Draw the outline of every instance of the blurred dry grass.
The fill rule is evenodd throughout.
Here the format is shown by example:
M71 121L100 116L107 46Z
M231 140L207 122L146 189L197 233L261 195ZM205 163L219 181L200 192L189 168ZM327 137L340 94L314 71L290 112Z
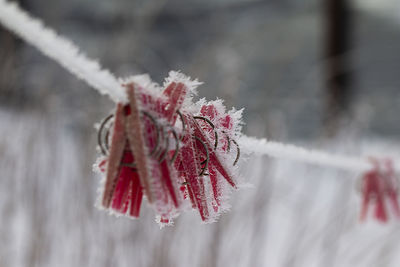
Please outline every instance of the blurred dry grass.
M238 266L397 266L398 256L395 249L399 246L397 225L381 225L371 222L363 225L358 223L359 197L354 188L356 174L339 172L331 169L317 168L300 164L252 157L242 165L242 172L255 187L234 193L231 211L221 217L218 223L202 225L196 213L183 214L173 226L160 230L155 222L151 210L145 205L140 219L135 221L125 218L116 218L94 208L99 177L95 176L90 168L95 156L95 134L78 134L69 127L69 119L61 114L48 114L37 112L11 112L1 108L0 113L0 159L1 178L0 183L0 215L2 226L0 230L0 266ZM376 142L367 142L360 147L353 142L351 146L340 140L327 146L339 151L359 151L363 153L396 151L397 146Z

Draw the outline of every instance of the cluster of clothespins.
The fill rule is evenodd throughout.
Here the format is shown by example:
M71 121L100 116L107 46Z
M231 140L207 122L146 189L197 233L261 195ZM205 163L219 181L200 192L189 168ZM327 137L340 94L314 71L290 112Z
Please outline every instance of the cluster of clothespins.
M237 174L236 165L240 156L240 148L235 140L239 138L241 125L241 111L232 110L227 112L221 100L207 102L203 99L194 104L191 100L196 86L200 83L191 80L180 73L171 72L163 87L156 85L145 76L135 77L124 83L129 100L127 104L121 103L117 104L115 113L107 117L99 126L98 139L100 149L102 153L98 166L105 178L101 200L102 207L116 213L134 217L139 217L143 196L154 207L158 220L162 224L169 224L182 210L197 209L203 221L211 222L228 206L226 202L231 191L237 187Z
M118 103L115 112L104 119L99 126L98 143L102 155L98 161L98 168L104 176L104 182L101 198L101 206L113 213L120 214L135 218L139 217L144 196L157 213L157 220L161 225L170 224L181 211L196 209L204 222L212 222L223 211L229 207L227 201L232 190L237 187L238 172L236 165L240 157L240 149L237 141L241 133L241 111L232 110L227 112L221 100L208 102L203 99L195 103L192 99L196 88L200 83L192 81L181 73L171 72L162 87L152 82L148 76L137 76L124 82L129 103ZM360 190L362 194L361 221L366 219L370 205L374 207L373 215L378 221L386 222L391 214L400 219L400 207L398 201L398 182L391 160L371 159L373 168L361 176Z
M373 216L379 221L386 222L389 218L389 214L392 214L395 218L400 219L400 208L398 200L398 194L399 184L398 179L394 171L393 164L390 159L379 160L374 158L370 160L374 167L363 175L361 182L362 204L360 219L362 222L366 219L368 212L368 206L374 206Z

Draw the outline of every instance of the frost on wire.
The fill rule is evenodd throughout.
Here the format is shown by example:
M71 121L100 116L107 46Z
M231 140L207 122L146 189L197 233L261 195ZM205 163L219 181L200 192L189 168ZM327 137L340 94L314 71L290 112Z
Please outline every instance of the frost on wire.
M99 131L99 144L102 155L98 161L98 166L103 178L100 206L114 213L126 215L135 218L139 217L143 198L146 198L154 209L158 222L162 225L171 224L181 211L195 209L203 222L214 222L219 214L229 208L228 199L231 191L237 187L238 173L236 165L240 155L240 149L236 140L240 138L241 126L241 112L234 109L227 111L221 100L207 102L203 99L193 102L196 87L200 84L177 72L171 72L162 87L150 81L148 76L136 76L122 82L127 92L128 104L118 103L114 114L108 117L101 123Z

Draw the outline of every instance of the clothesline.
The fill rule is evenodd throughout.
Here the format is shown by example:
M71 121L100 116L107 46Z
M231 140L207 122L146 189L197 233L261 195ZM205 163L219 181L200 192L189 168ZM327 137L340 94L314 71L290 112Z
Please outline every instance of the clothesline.
M335 154L317 150L311 150L290 144L286 144L272 141L268 141L265 139L258 139L253 137L243 136L239 141L241 148L247 153L253 153L259 155L265 155L276 158L280 158L288 160L298 161L315 165L331 167L343 170L359 172L361 173L369 170L372 168L372 164L368 158ZM394 164L395 169L399 171L398 165Z
M116 77L109 71L101 68L97 61L91 59L84 55L71 41L56 34L53 30L46 27L40 20L32 18L29 14L19 8L16 4L4 0L0 0L0 22L6 27L28 43L35 47L43 53L57 62L72 73L86 82L100 93L107 95L115 102L119 102L126 103L127 99L125 91ZM312 164L333 167L344 170L362 172L369 170L373 167L371 163L366 158L349 156L329 153L324 151L310 150L289 144L285 144L244 136L238 141L244 153L254 153L260 155L267 155L271 157L299 161ZM394 163L395 170L400 171L400 164Z

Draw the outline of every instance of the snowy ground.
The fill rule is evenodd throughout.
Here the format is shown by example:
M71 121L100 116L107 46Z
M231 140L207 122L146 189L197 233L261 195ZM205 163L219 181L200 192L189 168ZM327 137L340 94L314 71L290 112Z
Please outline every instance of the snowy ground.
M398 253L400 232L397 224L381 225L370 220L366 225L358 222L360 200L355 188L356 174L265 158L250 158L242 167L242 172L255 187L234 193L231 211L214 224L201 224L197 214L185 214L177 219L175 226L160 230L150 209L143 207L142 217L135 221L124 218L116 218L94 208L99 180L90 169L95 156L95 130L87 135L76 134L65 116L32 112L19 114L2 109L0 113L0 222L0 266L215 266L397 266L400 259ZM398 145L378 142L341 142L327 145L336 151L368 154L395 151Z

